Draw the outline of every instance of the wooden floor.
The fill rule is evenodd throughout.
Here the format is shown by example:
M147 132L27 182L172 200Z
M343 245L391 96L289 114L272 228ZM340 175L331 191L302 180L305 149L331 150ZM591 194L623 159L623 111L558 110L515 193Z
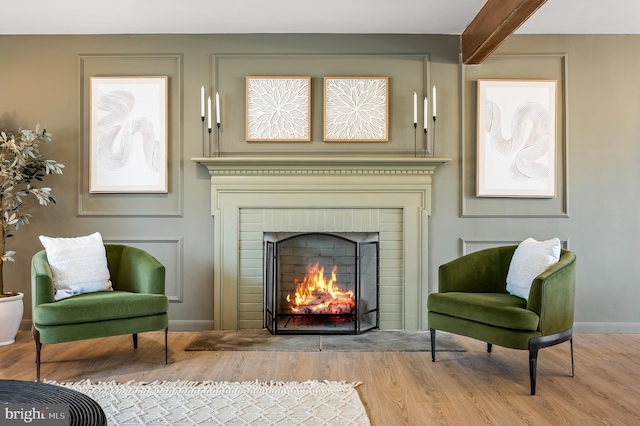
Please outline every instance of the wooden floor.
M569 343L541 350L539 355L537 396L529 395L528 353L494 346L492 354L486 353L486 344L471 339L456 337L468 352L437 353L436 363L431 362L429 353L328 353L218 352L187 352L183 350L198 333L169 332L170 358L168 366L164 364L164 333L140 334L138 351L132 350L131 335L43 346L42 378L64 382L86 379L125 381L187 380L240 381L302 381L310 379L362 382L358 390L373 425L521 425L640 425L640 335L623 335L583 334L574 337L576 376L571 378ZM0 379L35 380L35 348L29 331L20 331L15 344L0 348Z

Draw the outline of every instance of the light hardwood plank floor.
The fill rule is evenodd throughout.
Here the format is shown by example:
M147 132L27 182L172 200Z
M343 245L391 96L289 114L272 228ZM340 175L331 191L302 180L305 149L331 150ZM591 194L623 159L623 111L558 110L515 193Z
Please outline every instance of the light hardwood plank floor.
M571 378L569 343L541 350L539 354L537 396L529 395L528 353L494 346L492 354L486 353L486 343L455 336L468 352L437 352L435 364L431 362L430 353L370 353L188 352L183 350L198 334L194 332L169 332L169 365L164 365L164 332L140 333L138 350L133 351L131 335L43 346L42 378L62 382L88 379L95 381L167 381L181 380L204 381L302 381L310 379L363 382L357 389L373 425L581 425L640 425L640 334L584 334L574 336L576 376ZM20 331L15 344L0 348L0 379L35 380L35 346L29 331Z

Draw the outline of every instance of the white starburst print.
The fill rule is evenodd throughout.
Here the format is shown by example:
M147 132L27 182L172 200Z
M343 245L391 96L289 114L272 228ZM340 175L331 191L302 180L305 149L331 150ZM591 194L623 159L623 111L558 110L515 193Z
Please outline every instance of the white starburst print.
M387 103L388 87L388 77L350 78L325 77L325 126L324 141L388 141L388 107Z
M248 77L246 82L247 86L247 141L310 141L310 77Z

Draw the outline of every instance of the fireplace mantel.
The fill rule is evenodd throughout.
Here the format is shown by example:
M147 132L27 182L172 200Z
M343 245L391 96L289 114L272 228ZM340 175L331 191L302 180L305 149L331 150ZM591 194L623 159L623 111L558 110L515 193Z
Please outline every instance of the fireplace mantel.
M435 168L451 160L447 158L384 156L269 156L252 156L195 157L191 160L207 167L211 177L211 213L214 218L214 284L214 329L262 328L262 317L257 307L263 306L260 298L261 292L262 245L263 232L381 232L380 250L393 253L387 259L381 258L381 284L385 294L381 295L380 328L416 330L426 329L426 304L428 293L428 218L431 213L431 186Z
M211 175L266 174L357 174L387 174L391 173L424 174L432 174L436 167L449 162L450 158L416 157L349 157L315 156L273 156L245 157L240 156L236 157L196 157L191 160L207 167Z

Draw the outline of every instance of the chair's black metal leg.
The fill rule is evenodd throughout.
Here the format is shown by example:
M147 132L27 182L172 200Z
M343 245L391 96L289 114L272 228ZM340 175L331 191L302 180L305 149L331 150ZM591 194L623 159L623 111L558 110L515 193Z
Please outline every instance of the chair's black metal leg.
M575 374L574 367L574 355L573 344L573 340L571 337L570 342L571 360L572 370L571 377L574 377L574 372Z
M40 341L40 335L39 331L32 326L32 335L33 335L36 347L36 360L35 358L36 366L37 382L41 381L40 380L41 355L41 351L42 345Z
M168 328L169 327L165 328L165 364L168 364Z
M436 335L436 330L432 328L430 328L430 334L431 348L431 352L432 362L435 362L435 355Z
M135 333L131 336L133 336L133 345L134 349L137 349L138 347L138 335L139 334Z
M530 378L531 395L535 395L536 389L537 362L537 358L538 350L537 348L530 348L529 353Z
M487 343L487 352L490 353L492 352L492 345L491 343Z
M572 327L562 332L530 339L529 341L531 388L531 395L535 395L536 382L537 354L540 349L555 345L567 341L571 341L572 371L573 375L573 355L572 332Z

